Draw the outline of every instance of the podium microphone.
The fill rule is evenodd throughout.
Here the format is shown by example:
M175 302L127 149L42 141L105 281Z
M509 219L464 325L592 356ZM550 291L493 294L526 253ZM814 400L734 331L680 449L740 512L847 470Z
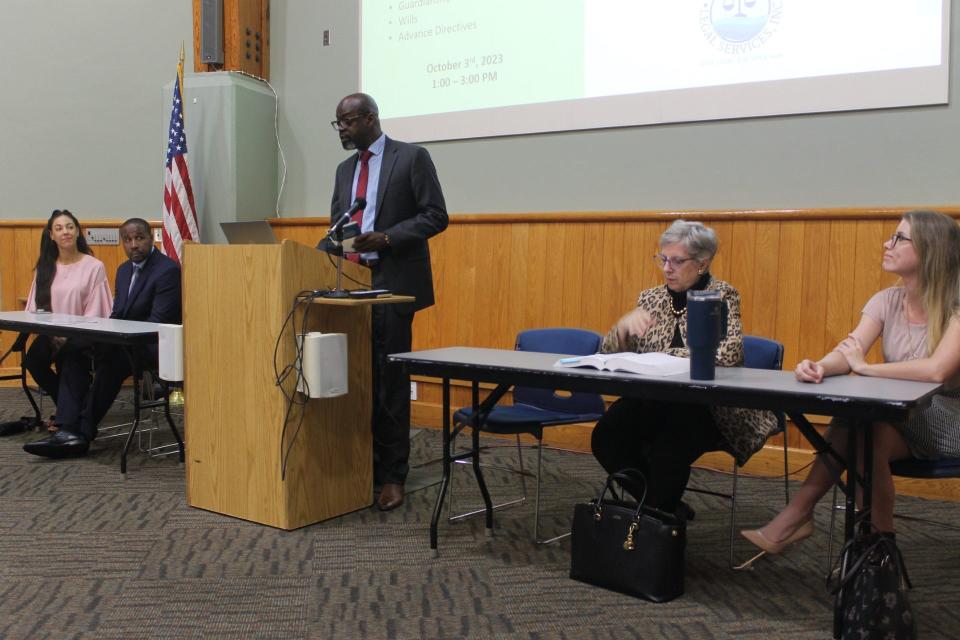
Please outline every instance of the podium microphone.
M337 233L344 225L348 223L354 214L366 207L366 200L362 197L358 197L349 209L343 213L340 217L329 229L327 235L329 236Z

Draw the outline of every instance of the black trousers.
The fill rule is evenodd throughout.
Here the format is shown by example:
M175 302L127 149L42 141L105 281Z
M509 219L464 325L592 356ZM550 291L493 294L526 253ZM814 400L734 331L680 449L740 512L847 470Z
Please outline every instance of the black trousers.
M690 466L703 453L721 448L723 439L707 406L679 404L623 398L613 404L598 422L593 431L591 444L593 453L608 474L630 467L640 469L647 478L646 504L668 512L675 512L683 495L690 473ZM640 500L641 487L625 484L624 489Z
M23 355L23 365L40 388L57 404L59 389L59 373L63 355L62 350L55 354L50 336L42 335L37 335ZM52 368L56 364L56 371Z
M97 437L97 427L112 405L121 388L123 381L133 373L129 358L123 348L110 344L96 344L94 348L94 371L91 385L89 359L85 365L80 359L70 357L63 360L61 371L61 393L65 401L58 405L57 421L64 429L81 434L91 442Z
M55 353L51 337L44 335L37 335L23 356L23 365L37 384L53 401L59 414L61 404L70 402L71 397L82 396L86 390L83 379L76 377L64 381L62 375L67 362L75 363L77 371L85 373L86 379L85 383L88 387L91 367L92 347L87 341L76 339L68 339Z
M388 483L403 484L409 471L410 435L410 379L400 366L388 364L386 357L390 354L410 351L412 347L412 325L414 314L399 312L394 305L373 305L372 313L373 357L372 375L373 379L373 413L372 417L374 482L381 486Z

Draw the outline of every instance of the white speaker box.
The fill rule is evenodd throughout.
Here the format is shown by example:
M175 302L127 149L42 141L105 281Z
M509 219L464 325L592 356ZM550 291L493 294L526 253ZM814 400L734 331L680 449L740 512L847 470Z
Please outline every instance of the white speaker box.
M348 370L347 335L342 333L330 333L312 332L300 337L302 348L302 357L301 368L303 375L298 387L299 392L307 394L312 398L329 398L345 395L348 391Z
M170 382L176 382L184 380L183 367L183 325L160 324L158 328L159 347L159 363L158 374L160 379Z

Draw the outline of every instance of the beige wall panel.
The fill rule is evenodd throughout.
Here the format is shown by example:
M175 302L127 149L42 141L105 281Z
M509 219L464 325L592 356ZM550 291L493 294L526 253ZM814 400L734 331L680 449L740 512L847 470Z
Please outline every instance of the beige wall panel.
M742 301L750 300L750 304L741 304L743 327L744 333L754 333L753 320L756 298L755 294L756 256L756 221L747 221L737 224L731 231L731 236L725 244L721 245L725 250L724 261L721 266L726 266L723 279L728 281L736 287L740 293Z
M605 288L611 288L615 285L609 279L604 277L603 267L604 263L605 235L603 227L599 225L583 224L583 264L581 280L580 313L580 320L578 324L570 325L599 331L601 326L606 325L606 320L602 312L602 293Z
M752 293L749 305L753 313L748 333L766 337L775 335L777 322L776 310L777 306L779 281L780 222L765 222L757 222L756 233L755 256Z
M776 318L775 329L768 336L778 338L784 345L784 368L791 368L803 357L800 353L800 328L805 319L802 301L804 235L806 226L805 222L780 222L780 235L778 247L778 276L776 286L776 298L771 312Z
M626 261L637 262L642 259L642 252L636 247L627 247L627 240L625 236L625 223L611 223L602 226L602 243L600 251L601 260L598 271L599 284L593 295L596 304L597 314L595 324L584 327L602 333L627 310L629 304L624 301L626 285L624 278Z
M798 347L798 358L820 358L825 351L825 325L827 310L825 294L830 267L826 247L830 226L829 222L815 221L805 223L803 254L803 268L800 286L802 304L800 308L801 320Z
M831 348L845 338L852 328L851 321L855 305L853 297L854 267L858 248L854 243L856 222L835 221L830 224L829 239L823 238L827 245L829 264L829 270L821 283L826 292L825 341L825 350Z
M529 251L530 229L531 225L518 223L513 225L505 225L505 233L509 233L509 240L504 242L509 246L510 267L507 277L508 300L504 303L499 295L497 299L499 311L505 318L507 322L506 333L512 333L525 326L525 315L527 307L542 304L543 296L547 294L542 287L534 286L530 281L529 265L532 258ZM513 292L525 292L522 302L514 299Z
M549 326L544 312L548 305L556 303L555 293L547 284L557 282L558 271L548 272L548 253L559 254L557 230L546 224L532 224L522 223L526 228L527 244L525 266L527 287L510 292L508 299L510 303L517 304L523 311L521 322L517 329L522 329ZM524 295L515 295L522 291Z

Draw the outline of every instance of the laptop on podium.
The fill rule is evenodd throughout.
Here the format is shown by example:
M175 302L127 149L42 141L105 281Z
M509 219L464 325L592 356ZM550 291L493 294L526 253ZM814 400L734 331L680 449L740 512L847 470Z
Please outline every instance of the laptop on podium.
M258 221L224 222L219 224L229 244L276 244L278 241L271 227L267 221L262 220Z

